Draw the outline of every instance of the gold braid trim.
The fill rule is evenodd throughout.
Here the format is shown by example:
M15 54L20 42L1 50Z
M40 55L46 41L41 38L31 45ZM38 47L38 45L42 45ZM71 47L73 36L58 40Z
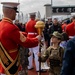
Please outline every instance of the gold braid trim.
M2 48L7 57L9 58L12 63L13 61L13 60L6 51L0 41L0 45Z
M3 68L4 68L6 75L13 75L13 74L10 74L8 70L15 64L16 61L17 61L16 66L19 66L20 65L20 57L19 57L19 53L17 54L17 57L15 58L15 60L12 59L6 51L0 41L0 46L2 47L0 49L2 48L4 52L3 54L2 51L0 50L0 54L2 53L3 56L0 55L0 62ZM6 62L8 61L6 61L8 59L5 57L4 53L6 54L6 55L12 63L6 68L3 63L4 61L5 60ZM14 75L18 75L18 69L17 72ZM6 58L6 59L3 60L3 58ZM1 57L3 57L1 60ZM3 62L2 61L3 60ZM18 60L18 61L17 60Z
M6 72L8 70L13 66L17 59L19 60L19 52L16 58L6 69ZM19 65L19 62L17 62L17 65Z
M13 66L17 59L18 58L19 62L18 61L17 65L20 65L20 59L18 57L18 54L16 58L14 61L14 62L11 63L8 67L8 68L5 67L2 62L0 58L0 61L5 71L5 74L8 75L18 75L18 69L17 72L14 74L10 74L8 70Z

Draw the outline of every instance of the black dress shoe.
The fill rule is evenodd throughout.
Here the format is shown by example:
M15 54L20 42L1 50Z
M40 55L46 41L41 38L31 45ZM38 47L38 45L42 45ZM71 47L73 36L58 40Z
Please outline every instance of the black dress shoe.
M27 69L29 70L33 70L35 68L29 68L31 69Z
M36 72L39 72L44 73L48 71L43 69L39 71Z

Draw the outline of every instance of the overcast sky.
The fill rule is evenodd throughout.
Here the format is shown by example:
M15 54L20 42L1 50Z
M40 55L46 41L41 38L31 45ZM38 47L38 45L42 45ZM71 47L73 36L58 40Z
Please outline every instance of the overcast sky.
M45 9L44 5L47 4L51 4L51 0L4 0L0 0L0 2L10 2L8 1L14 2L18 2L19 1L20 3L20 11L22 11L25 15L27 13L40 11L40 12L43 17L45 13ZM52 5L55 6L69 5L75 5L75 0L52 0ZM0 4L0 13L2 13L2 8Z

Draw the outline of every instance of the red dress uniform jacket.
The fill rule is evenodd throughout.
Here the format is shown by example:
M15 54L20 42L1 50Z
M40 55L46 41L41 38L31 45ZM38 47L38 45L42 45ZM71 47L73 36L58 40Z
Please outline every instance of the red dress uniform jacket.
M66 26L66 33L68 34L69 38L73 38L75 35L75 25L73 21L71 24L70 22L70 24Z
M35 27L34 27L36 23L36 21L31 19L31 20L28 21L26 25L26 32L29 34L27 36L31 38L38 36L37 35L37 31Z
M66 30L66 28L67 24L63 24L62 27L62 31L65 32Z
M6 18L4 18L0 23L0 41L5 49L13 60L16 58L18 51L18 50L14 52L12 52L10 54L10 50L14 51L13 50L18 48L18 44L22 45L23 46L28 48L29 47L34 47L38 45L38 39L36 38L32 38L32 39L27 37L25 41L25 36L19 31L18 27L11 22L10 19ZM0 72L3 72L4 70L1 64L0 65Z

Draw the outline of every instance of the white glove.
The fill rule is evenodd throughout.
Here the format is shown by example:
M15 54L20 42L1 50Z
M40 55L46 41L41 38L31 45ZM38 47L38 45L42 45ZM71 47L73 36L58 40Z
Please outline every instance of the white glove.
M43 36L39 35L35 37L40 41L41 39L42 41L42 37Z

